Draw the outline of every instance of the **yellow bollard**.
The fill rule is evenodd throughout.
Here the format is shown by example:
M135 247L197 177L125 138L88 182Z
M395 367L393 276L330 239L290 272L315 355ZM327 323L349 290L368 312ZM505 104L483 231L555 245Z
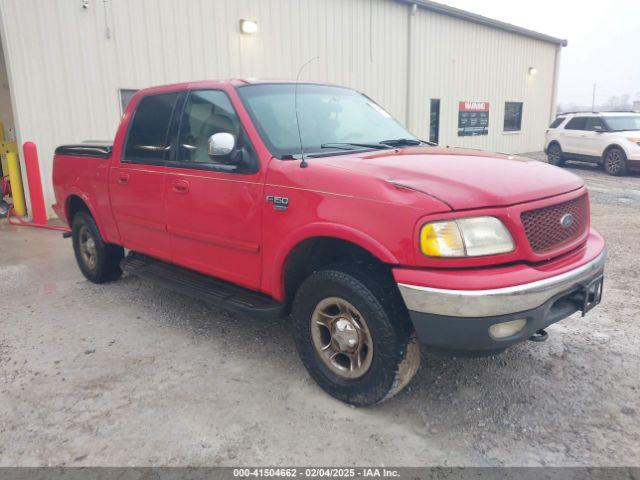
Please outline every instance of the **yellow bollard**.
M6 158L6 154L1 152L0 153L0 163L2 171L3 176L9 175L8 174L8 164Z
M24 193L21 175L20 163L17 153L11 152L6 154L9 173L9 179L11 186L11 190L14 212L19 216L26 216L26 210Z

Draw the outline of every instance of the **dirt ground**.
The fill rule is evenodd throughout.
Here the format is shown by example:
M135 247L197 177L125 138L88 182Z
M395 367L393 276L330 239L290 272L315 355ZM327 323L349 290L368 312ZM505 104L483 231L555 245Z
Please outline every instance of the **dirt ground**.
M500 356L481 359L442 359L423 352L423 366L408 389L387 403L371 408L353 409L324 394L311 380L296 356L288 321L261 321L225 313L131 277L98 287L85 280L76 267L70 242L54 232L0 225L0 466L80 465L406 465L525 465L640 465L640 337L638 328L640 268L638 241L640 237L640 175L615 179L592 167L572 167L572 171L585 179L591 190L593 226L607 237L609 254L603 303L583 319L577 314L549 328L548 342L519 344Z

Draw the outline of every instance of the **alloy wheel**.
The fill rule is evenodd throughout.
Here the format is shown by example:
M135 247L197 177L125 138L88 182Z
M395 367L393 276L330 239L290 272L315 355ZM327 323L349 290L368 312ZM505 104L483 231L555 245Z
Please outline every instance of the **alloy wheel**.
M548 157L549 163L556 164L560 161L561 153L560 149L557 145L552 145L548 150Z
M617 150L613 149L607 154L606 161L606 167L608 172L614 175L620 172L623 165L623 161L621 153Z
M82 226L79 231L78 235L80 251L81 256L86 266L91 269L95 268L97 264L97 249L95 241L88 227Z
M369 370L373 357L373 343L369 329L363 316L350 302L338 297L329 297L318 303L311 317L311 335L314 346L318 355L324 364L334 373L344 379L353 379L361 377Z

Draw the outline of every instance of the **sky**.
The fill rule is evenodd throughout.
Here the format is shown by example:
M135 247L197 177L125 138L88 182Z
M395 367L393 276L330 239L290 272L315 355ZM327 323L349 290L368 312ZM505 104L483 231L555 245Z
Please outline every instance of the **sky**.
M640 0L435 0L444 4L556 37L568 40L568 46L562 49L558 98L558 103L565 104L591 105L594 82L596 86L596 104L604 103L612 96L630 95L632 100L640 100Z

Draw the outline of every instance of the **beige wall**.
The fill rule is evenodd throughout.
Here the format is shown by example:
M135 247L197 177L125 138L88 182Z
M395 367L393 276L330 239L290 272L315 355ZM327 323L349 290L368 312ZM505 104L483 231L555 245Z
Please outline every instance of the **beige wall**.
M51 161L55 145L87 139L108 139L113 136L120 117L119 88L136 88L187 80L241 77L294 78L300 65L314 56L321 57L306 68L301 79L335 83L353 87L370 95L401 120L422 137L428 137L429 98L441 98L440 143L512 152L540 150L551 111L556 45L474 24L420 9L410 18L411 6L392 0L108 0L89 0L89 8L83 9L81 0L0 0L2 40L6 51L19 140L37 142L48 204L52 202ZM457 103L466 100L491 102L490 133L488 137L457 137ZM502 134L504 101L524 101L523 133ZM260 30L256 36L243 36L238 31L239 18L257 18ZM530 65L540 71L533 79L526 74Z
M15 139L15 134L11 102L11 97L9 87L9 82L2 48L0 48L0 121L2 124L4 131L4 136L5 140L11 140Z

